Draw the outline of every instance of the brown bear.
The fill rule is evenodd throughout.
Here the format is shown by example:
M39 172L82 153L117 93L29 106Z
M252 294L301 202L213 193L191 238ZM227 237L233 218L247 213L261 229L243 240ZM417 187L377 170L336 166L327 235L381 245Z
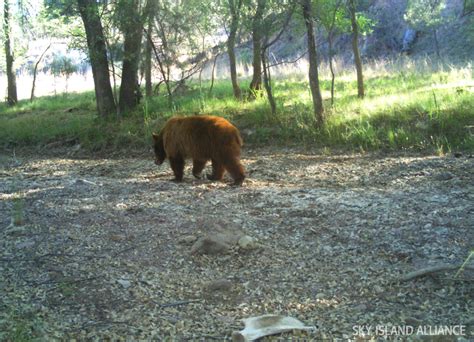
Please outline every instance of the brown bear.
M234 180L234 185L241 185L245 177L244 169L240 161L240 153L243 142L238 129L225 119L217 116L198 115L187 117L174 117L168 120L159 134L153 133L155 160L156 165L161 165L167 157L175 176L175 181L182 181L185 159L191 158L193 162L192 174L198 179L208 160L212 160L212 174L206 176L210 180L221 180L226 169Z

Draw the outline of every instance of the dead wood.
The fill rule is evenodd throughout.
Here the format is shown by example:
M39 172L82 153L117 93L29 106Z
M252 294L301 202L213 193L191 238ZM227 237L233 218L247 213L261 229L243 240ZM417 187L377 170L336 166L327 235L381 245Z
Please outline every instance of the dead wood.
M409 273L401 277L400 280L402 282L411 280L415 278L427 275L434 273L451 270L455 270L460 268L463 266L460 264L458 265L439 265L425 268L415 271ZM474 267L470 266L464 266L464 269L474 269Z

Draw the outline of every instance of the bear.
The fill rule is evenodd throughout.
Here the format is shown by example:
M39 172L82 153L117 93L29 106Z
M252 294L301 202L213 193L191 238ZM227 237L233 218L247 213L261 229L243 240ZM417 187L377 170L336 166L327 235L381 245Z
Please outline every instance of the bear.
M212 163L212 174L207 175L208 180L222 180L225 170L233 177L234 185L241 186L245 178L245 172L240 160L241 149L243 142L238 129L228 121L222 117L206 115L197 115L185 117L173 117L169 119L159 133L153 133L153 144L155 156L155 164L161 165L167 157L174 173L175 181L180 182L183 178L185 159L193 159L193 165L192 174L199 179L202 171L209 159Z

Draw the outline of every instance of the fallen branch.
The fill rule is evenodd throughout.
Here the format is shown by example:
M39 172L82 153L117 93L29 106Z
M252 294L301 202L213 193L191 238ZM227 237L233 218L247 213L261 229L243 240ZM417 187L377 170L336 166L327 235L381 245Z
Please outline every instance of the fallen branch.
M202 301L200 300L182 300L184 301L179 301L167 303L162 304L154 302L153 300L153 302L161 307L161 308L178 306L185 305L192 303L198 303Z
M85 278L73 279L65 279L53 280L53 279L41 282L37 282L26 279L24 277L20 276L20 278L26 283L17 285L19 287L25 287L23 286L31 287L35 287L44 285L65 284L73 284L88 281L97 279L103 277L101 276L97 276ZM57 289L60 286L55 286L47 290L49 290L49 291Z
M415 278L419 277L438 272L452 270L456 270L462 267L461 263L458 265L441 265L424 268L416 271L411 272L401 277L400 280L402 282L411 280ZM465 265L463 269L469 269L474 270L474 266L469 266Z

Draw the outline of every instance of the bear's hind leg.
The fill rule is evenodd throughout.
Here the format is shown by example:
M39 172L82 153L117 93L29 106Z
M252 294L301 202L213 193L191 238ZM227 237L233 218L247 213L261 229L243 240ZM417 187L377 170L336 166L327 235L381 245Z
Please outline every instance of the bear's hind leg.
M234 181L233 185L240 186L243 182L245 178L245 174L244 169L238 158L235 158L230 160L226 161L225 165L225 169L229 172Z
M198 160L194 159L193 162L193 166L192 173L195 178L200 179L201 177L200 175L205 166L207 162L207 160Z
M218 162L214 159L212 159L212 169L213 171L211 175L208 174L207 177L210 180L221 180L223 177L225 170L224 166L220 163Z
M178 157L169 157L169 159L170 165L174 173L175 177L174 181L181 182L183 178L184 166L184 159L180 156L176 156Z

